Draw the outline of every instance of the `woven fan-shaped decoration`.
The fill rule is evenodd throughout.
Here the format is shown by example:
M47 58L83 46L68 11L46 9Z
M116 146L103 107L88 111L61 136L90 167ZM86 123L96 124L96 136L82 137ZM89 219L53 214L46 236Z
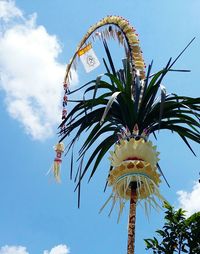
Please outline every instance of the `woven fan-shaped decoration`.
M137 201L144 200L145 204L145 208L147 209L147 203L155 208L159 206L156 201L155 197L161 200L164 200L159 191L160 175L157 171L157 166L159 152L156 151L156 146L153 146L152 141L146 141L142 138L137 139L131 138L128 140L121 139L118 144L115 145L114 150L110 152L111 156L110 158L111 164L113 168L110 172L108 179L108 185L112 187L112 193L106 203L111 200L113 201L111 211L117 201L120 205L120 209L119 216L123 209L126 200L130 200L131 192L130 184L134 182L137 184Z

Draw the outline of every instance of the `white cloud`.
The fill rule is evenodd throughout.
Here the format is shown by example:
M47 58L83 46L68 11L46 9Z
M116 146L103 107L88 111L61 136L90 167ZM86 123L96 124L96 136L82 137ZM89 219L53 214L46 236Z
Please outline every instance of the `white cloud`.
M44 254L69 254L70 253L68 247L65 245L59 245L57 246L56 246L50 250L50 252L46 250L45 249Z
M28 252L27 252L25 247L21 246L9 246L7 245L0 248L0 254L28 254Z
M7 109L10 115L21 123L27 133L35 139L42 140L52 135L54 126L59 123L61 116L61 100L63 92L62 83L65 72L65 66L58 61L58 57L62 50L57 37L48 33L44 26L38 26L36 23L36 13L28 18L22 16L22 12L15 6L13 1L0 1L0 11L6 9L2 15L4 20L13 17L20 16L24 19L15 22L5 28L0 39L0 73L1 77L0 84L0 88L4 90L6 98L5 99ZM75 84L78 80L77 75L74 71L73 80Z
M29 252L27 252L26 247L20 246L10 246L6 245L0 248L0 254L29 254ZM70 252L69 253L69 248L65 245L61 245L63 244L56 246L51 249L50 251L46 250L42 253L45 254L69 254Z
M3 21L7 22L11 19L13 19L13 17L21 17L21 18L23 17L22 12L19 8L16 7L14 1L2 0L0 0L0 19L3 19Z
M178 196L179 206L188 212L187 213L188 216L196 212L199 212L200 210L200 184L197 182L195 182L191 192L189 192L181 190L177 192Z

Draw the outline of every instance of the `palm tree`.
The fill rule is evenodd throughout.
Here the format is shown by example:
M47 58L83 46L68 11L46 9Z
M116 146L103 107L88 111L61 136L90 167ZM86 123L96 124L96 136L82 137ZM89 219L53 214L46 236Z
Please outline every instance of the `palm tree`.
M180 137L195 155L188 141L189 140L200 143L199 121L200 119L200 98L193 98L185 96L173 94L167 94L162 82L165 76L172 68L177 59L173 61L170 59L166 66L155 74L151 74L152 62L148 67L146 76L144 70L144 64L135 31L126 20L115 16L105 18L90 29L79 45L77 50L68 66L64 83L64 88L67 96L84 89L84 98L80 100L67 100L76 103L69 114L63 118L60 128L60 142L72 135L72 138L67 147L67 151L72 150L71 165L71 176L74 169L73 164L73 148L83 133L86 137L79 150L79 166L75 178L77 182L76 189L78 192L78 204L80 204L80 194L81 182L87 172L90 170L89 180L93 177L100 163L110 149L114 146L114 151L111 155L111 165L108 174L107 184L112 185L115 192L109 199L113 199L113 207L118 198L120 202L120 214L123 207L125 199L130 199L130 208L128 238L128 254L134 254L135 221L136 203L139 199L147 200L154 206L158 204L152 196L153 194L162 199L158 189L160 178L159 172L164 177L163 173L158 163L158 154L152 144L148 139L151 135L156 136L156 131L160 131L166 129L180 136ZM77 57L77 53L85 44L90 36L94 34L102 39L108 60L107 62L103 59L106 70L106 74L102 75L73 91L69 91L69 80L70 70ZM123 65L120 70L116 70L110 51L106 42L107 37L113 37L118 39L122 44L126 51L126 59L123 60ZM131 151L129 156L118 155L127 146ZM99 28L106 26L106 30L100 33L95 33ZM116 156L121 157L121 161L117 165L117 160ZM84 160L86 154L90 154L87 160ZM66 106L66 94L63 105ZM126 175L120 173L125 169ZM139 147L138 153L134 147ZM123 185L119 180L123 178ZM122 188L127 190L122 193ZM131 173L128 171L131 167ZM133 171L137 168L137 172ZM112 178L116 176L119 178Z

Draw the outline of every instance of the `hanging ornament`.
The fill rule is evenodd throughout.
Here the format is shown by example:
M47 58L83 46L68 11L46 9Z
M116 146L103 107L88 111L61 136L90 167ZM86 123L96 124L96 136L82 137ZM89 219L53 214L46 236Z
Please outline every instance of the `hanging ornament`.
M131 136L131 133L127 125L125 130L126 132L126 136L129 137Z
M60 168L62 161L62 154L64 151L64 145L62 142L57 144L54 147L55 153L56 151L56 156L54 160L53 169L53 173L56 180L56 181L60 182Z
M63 106L67 106L68 99L67 95L64 95L63 100Z
M139 134L139 129L137 124L135 124L133 129L132 134L136 136Z
M145 128L147 129L144 129L141 135L141 137L144 137L142 138L147 139L149 134L149 129Z
M68 93L69 91L69 85L66 81L65 83L64 81L63 86L65 93Z
M66 118L67 114L67 109L65 108L63 108L62 113L62 119L64 120Z

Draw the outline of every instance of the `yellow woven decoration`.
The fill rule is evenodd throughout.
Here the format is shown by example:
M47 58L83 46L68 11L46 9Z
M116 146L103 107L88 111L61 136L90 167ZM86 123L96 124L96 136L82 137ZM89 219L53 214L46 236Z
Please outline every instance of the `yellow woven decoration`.
M57 143L54 147L54 150L57 151L61 152L62 154L64 151L64 144L62 141L61 143Z
M113 169L110 173L108 179L108 185L113 187L112 193L101 210L104 208L107 203L111 200L113 201L111 212L116 202L119 201L120 209L119 214L119 218L122 212L125 201L130 199L131 192L130 185L131 182L137 182L137 201L144 200L145 204L145 210L147 210L147 204L156 208L159 206L154 197L155 196L161 200L165 200L164 199L159 192L160 175L157 171L157 163L159 159L158 156L159 154L156 150L156 146L153 146L152 141L145 141L142 137L138 140L131 138L128 140L120 140L118 144L115 145L114 151L110 152L111 156L110 158Z
M129 161L125 161L118 167L111 171L108 181L110 186L113 186L113 191L120 197L129 200L130 198L130 190L129 186L131 182L137 182L138 184L137 192L138 196L139 199L143 199L146 198L155 192L155 188L159 188L157 187L160 182L160 175L151 167L150 163L138 160L131 160Z
M159 152L156 151L156 146L153 146L152 142L150 141L146 142L142 137L138 140L132 138L129 140L130 141L121 139L119 143L115 145L114 152L110 151L111 156L110 158L112 167L113 166L114 167L120 166L122 162L126 160L130 160L134 157L139 159L150 163L152 167L156 167L156 165L159 159L158 158Z

